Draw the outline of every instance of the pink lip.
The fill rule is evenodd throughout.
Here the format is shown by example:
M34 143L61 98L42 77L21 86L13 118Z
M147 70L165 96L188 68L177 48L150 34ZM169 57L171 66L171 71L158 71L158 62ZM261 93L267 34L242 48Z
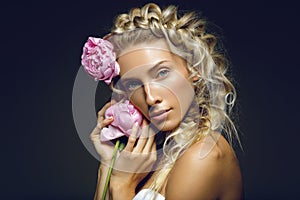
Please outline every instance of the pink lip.
M157 121L161 121L167 118L167 116L169 113L171 109L167 109L169 110L164 110L153 113L150 114L150 118L153 120Z

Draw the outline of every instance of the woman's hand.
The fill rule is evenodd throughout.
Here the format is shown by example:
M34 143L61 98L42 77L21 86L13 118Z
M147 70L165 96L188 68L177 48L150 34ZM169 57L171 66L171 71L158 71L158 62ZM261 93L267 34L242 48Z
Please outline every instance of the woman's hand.
M123 151L119 154L115 163L114 170L112 176L112 180L116 180L122 179L123 181L127 178L131 179L130 183L131 182L135 182L137 183L143 178L151 171L154 164L157 158L156 150L155 135L154 131L149 125L144 118L142 126L141 134L139 138L137 138L138 126L136 125L133 127L132 132L125 147Z
M149 125L144 118L142 128L142 132L138 140L136 136L138 131L138 126L134 126L125 148L119 155L116 160L110 182L110 196L115 200L119 200L132 199L135 195L135 190L140 181L145 178L150 171L153 170L153 166L157 159L155 137L154 131L149 126Z
M118 155L120 158L129 156L129 154L132 154L131 157L138 156L136 155L142 154L141 156L145 157L149 156L149 152L153 152L151 156L156 155L155 133L152 128L150 128L146 120L143 120L141 134L139 140L137 137L138 130L138 126L134 126L131 134L128 140L127 144L122 152L122 156ZM90 136L91 141L92 141L97 153L101 156L101 162L104 163L109 164L112 157L113 150L115 145L110 141L106 142L102 142L100 139L101 130L105 127L112 123L114 119L112 118L104 118L105 111L116 102L109 102L103 106L103 107L98 113L97 125L96 126L91 133ZM134 171L136 170L131 170L126 168L125 171ZM115 168L121 169L118 167Z
M118 153L115 163L114 168L111 179L111 184L115 183L119 184L123 183L135 188L138 183L151 171L154 164L156 160L156 151L155 134L153 130L144 118L142 126L141 134L139 140L137 137L138 129L138 125L135 125L132 130L132 132L124 149L122 152ZM100 142L100 136L101 130L108 125L113 122L113 118L109 118L105 119L104 114L107 108L113 104L108 102L98 113L97 125L91 133L90 138L92 141L97 152L101 157L101 162L103 167L109 167L111 160L114 148L113 142Z
M91 133L90 136L91 141L92 141L97 153L100 155L101 159L101 161L109 164L110 163L109 161L111 160L114 147L112 143L108 142L101 142L100 139L100 134L102 129L107 126L113 122L113 118L106 118L104 117L105 111L115 102L110 102L106 104L105 104L102 109L98 112L97 124L96 126Z

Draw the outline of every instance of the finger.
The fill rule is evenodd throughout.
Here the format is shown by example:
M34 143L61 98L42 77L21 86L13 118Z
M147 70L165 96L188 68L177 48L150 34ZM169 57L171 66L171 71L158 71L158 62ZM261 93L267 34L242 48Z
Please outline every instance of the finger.
M98 123L99 121L99 120L103 120L104 118L105 112L112 104L113 103L109 102L107 103L106 103L98 113Z
M136 146L133 151L133 152L137 153L142 152L143 149L148 139L148 134L149 136L148 131L149 127L147 122L144 118L142 125L142 127L141 134L139 138Z
M156 156L156 143L155 141L152 145L151 149L151 153L155 153Z
M143 153L147 153L151 151L153 145L154 147L155 145L154 146L155 142L155 134L154 130L150 127L148 129L148 139L144 147L143 152Z
M90 135L90 137L91 141L95 143L96 142L100 142L100 137L99 137L101 130L97 125L92 131Z
M99 138L102 129L108 125L113 122L114 118L113 120L113 117L108 117L110 118L105 119L102 121L98 123L97 124L95 128L94 128L90 134L90 139L94 142L99 140L100 142L100 136Z
M155 159L156 161L157 157L156 149L156 145L155 141L152 145L151 150L151 157L152 155Z
M97 123L97 126L100 130L105 127L112 123L114 119L113 117L109 117L105 119L104 119Z
M110 101L111 105L113 105L118 102L114 99L111 99L111 103Z
M134 147L135 141L136 143L138 128L138 123L136 122L133 127L130 135L128 139L128 141L126 147L123 149L126 151L132 152L132 151Z

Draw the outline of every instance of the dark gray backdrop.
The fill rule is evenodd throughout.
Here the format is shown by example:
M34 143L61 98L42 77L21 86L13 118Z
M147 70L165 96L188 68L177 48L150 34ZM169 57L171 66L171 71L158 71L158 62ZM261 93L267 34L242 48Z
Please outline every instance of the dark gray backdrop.
M110 1L90 0L76 2L75 1L30 1L2 3L0 10L1 32L1 155L1 199L92 199L96 181L98 162L85 148L77 134L72 117L72 90L75 77L80 65L80 57L83 44L90 35L104 36L112 25L113 18L119 13L128 11L131 7L144 5L146 1ZM237 83L238 97L239 126L245 153L238 152L244 179L246 199L296 199L299 195L299 164L298 160L299 134L298 126L299 114L298 104L299 100L299 49L299 14L297 4L288 0L279 2L273 1L233 1L201 0L154 1L163 6L172 3L184 10L199 10L210 21L220 26L217 30L223 37L223 41L232 64L232 72Z

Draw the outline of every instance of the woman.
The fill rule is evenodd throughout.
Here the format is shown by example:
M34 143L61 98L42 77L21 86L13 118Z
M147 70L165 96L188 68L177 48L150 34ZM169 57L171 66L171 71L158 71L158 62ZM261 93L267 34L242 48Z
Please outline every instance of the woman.
M110 42L116 55L118 69L114 68L115 76L104 79L107 83L113 82L112 87L117 97L117 101L128 99L143 115L142 127L139 129L138 125L134 125L125 148L119 154L114 164L106 199L127 199L152 199L161 200L186 199L216 199L227 200L242 199L243 193L242 180L238 161L231 146L233 136L239 141L234 125L228 116L234 103L236 94L233 86L225 75L227 66L224 57L215 50L216 38L205 31L205 22L193 13L187 13L182 16L178 16L176 6L170 6L162 10L155 4L151 3L141 8L134 8L127 14L119 15L110 34L106 36L105 40ZM101 158L95 199L101 199L112 156L113 146L100 140L102 131L113 122L115 118L105 118L105 112L114 102L105 105L98 113L98 124L92 132L90 137Z

